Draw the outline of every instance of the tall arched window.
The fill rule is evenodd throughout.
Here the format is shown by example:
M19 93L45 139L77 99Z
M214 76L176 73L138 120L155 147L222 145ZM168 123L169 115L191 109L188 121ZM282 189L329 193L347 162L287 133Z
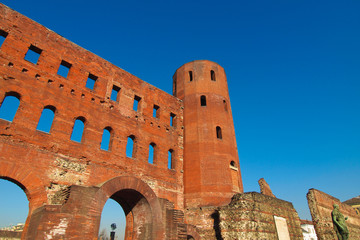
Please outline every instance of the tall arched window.
M212 81L216 81L215 73L212 69L210 72L211 78Z
M192 81L193 81L193 72L191 71L189 71L189 80Z
M75 121L71 137L72 142L73 141L81 143L83 134L85 123L85 118L83 117L78 117Z
M14 92L8 92L10 93L6 93L5 97L1 105L0 110L0 118L6 120L10 122L12 122L14 118L20 104L20 96L18 93Z
M206 96L204 95L202 95L200 99L201 105L202 106L206 106Z
M126 152L126 156L130 158L133 158L134 156L134 150L135 150L134 146L135 141L135 137L134 135L130 135L127 139Z
M175 169L174 153L174 150L173 149L169 149L168 152L168 169Z
M110 151L111 149L111 140L112 128L110 127L105 127L103 131L102 139L100 149L107 151Z
M220 127L218 125L216 128L216 134L218 139L222 139L222 131Z
M43 132L49 133L52 125L56 109L54 106L47 105L49 106L45 106L40 117L38 124L36 129Z
M156 144L152 142L153 143L150 143L149 147L149 151L148 162L152 164L154 164L155 160L155 154L156 156L155 150L156 152L155 148L156 150Z

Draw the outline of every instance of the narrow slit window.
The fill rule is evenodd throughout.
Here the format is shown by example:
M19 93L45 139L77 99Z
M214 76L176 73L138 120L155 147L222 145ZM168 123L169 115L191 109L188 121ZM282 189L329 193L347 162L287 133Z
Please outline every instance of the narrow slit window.
M193 81L193 72L191 71L189 71L189 80L192 81Z
M201 105L202 106L206 106L206 96L204 95L202 95L200 99Z
M170 126L173 126L173 128L176 124L176 115L174 113L170 113Z
M138 111L139 109L139 107L141 99L140 97L135 95L134 99L133 108L134 111Z
M2 30L0 30L0 48L8 35L8 33Z
M129 158L133 158L134 154L134 146L135 136L132 135L127 138L126 152L126 156Z
M211 78L212 81L216 81L216 78L215 73L212 69L210 72Z
M149 152L148 163L153 164L154 164L155 158L155 152L156 144L154 143L150 143L149 148Z
M216 134L218 139L222 139L222 131L220 127L218 125L216 128Z
M168 154L168 169L175 169L174 155L174 151L171 149L169 149Z
M65 78L67 78L69 71L72 65L69 63L63 60L62 60L58 70L57 74Z
M36 129L43 132L49 133L51 129L52 124L54 119L56 108L53 106L46 106L43 110L41 115Z
M72 130L71 140L76 142L81 143L84 129L85 123L85 118L81 117L79 117L75 120L74 124L73 131Z
M227 104L226 100L223 100L224 110L227 112L228 111Z
M111 142L111 138L112 128L110 127L106 127L105 129L104 127L102 138L100 149L107 151L110 151Z
M115 85L113 85L113 86L110 99L113 101L118 101L119 91L120 93L120 87L119 87Z
M155 118L159 118L159 114L160 116L159 111L159 106L155 105L153 107L153 117Z
M86 84L86 87L91 90L93 90L95 85L95 83L98 78L98 77L92 74L89 74Z
M19 94L14 92L11 92L6 94L4 99L1 105L0 110L0 118L6 120L10 122L12 122L14 118L20 104L20 96Z
M28 50L26 54L24 59L34 64L37 64L39 58L42 51L41 49L35 46L31 45Z

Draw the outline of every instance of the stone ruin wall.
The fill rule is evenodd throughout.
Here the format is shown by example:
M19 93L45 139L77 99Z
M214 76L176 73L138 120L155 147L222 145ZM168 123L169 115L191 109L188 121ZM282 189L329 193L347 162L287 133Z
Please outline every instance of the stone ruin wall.
M340 200L336 198L318 190L314 189L310 189L307 195L308 202L313 222L315 226L316 233L319 240L337 240L337 238L333 225L331 213L333 209L333 204L338 204L340 211L344 216L349 218L346 222L350 234L349 236L349 240L356 239L360 239L360 215L356 213L355 209L348 205L340 202Z
M274 216L285 218L289 234L291 239L303 239L302 232L300 226L300 220L296 211L291 203L279 199L254 192L239 194L234 195L230 204L225 206L217 207L210 206L206 207L186 209L185 212L187 223L196 225L198 232L202 239L215 239L219 240L242 239L260 239L277 240L278 236L274 218Z

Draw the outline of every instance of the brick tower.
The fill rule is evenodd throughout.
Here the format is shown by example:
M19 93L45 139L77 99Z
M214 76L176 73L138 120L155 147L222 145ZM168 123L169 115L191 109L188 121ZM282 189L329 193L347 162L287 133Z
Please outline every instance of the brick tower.
M216 63L205 60L197 60L183 65L176 71L173 77L173 95L184 101L184 183L185 203L186 207L193 207L213 205L219 206L228 203L233 195L243 191L235 134L226 77L224 70L221 66Z

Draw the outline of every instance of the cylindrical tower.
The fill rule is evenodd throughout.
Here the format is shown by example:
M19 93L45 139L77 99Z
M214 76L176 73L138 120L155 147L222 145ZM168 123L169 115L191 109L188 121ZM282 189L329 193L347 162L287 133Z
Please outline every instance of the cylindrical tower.
M218 206L229 203L231 197L236 193L243 192L243 190L234 128L227 83L226 76L223 68L216 63L206 60L197 60L183 65L176 71L173 77L173 94L184 102L184 187L185 207L210 206L208 205Z

